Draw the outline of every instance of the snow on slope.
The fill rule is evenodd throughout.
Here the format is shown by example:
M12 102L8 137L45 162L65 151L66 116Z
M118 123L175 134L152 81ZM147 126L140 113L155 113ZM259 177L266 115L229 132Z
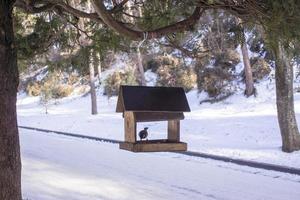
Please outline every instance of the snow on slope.
M140 200L160 200L164 199L185 200L195 199L208 200L264 200L298 200L300 195L300 177L296 176L262 170L209 160L189 157L182 155L167 153L133 153L119 150L117 145L101 143L87 140L78 139L26 130L21 130L21 148L23 168L22 175L23 198L33 200Z
M182 137L182 141L188 142L188 150L197 151L226 156L296 167L300 167L300 152L295 152L290 154L281 152L281 139L276 114L275 93L274 84L265 81L256 86L258 91L258 97L245 98L242 93L242 89L238 93L219 103L213 104L208 103L199 105L199 101L206 96L203 94L198 95L196 90L187 94L188 99L192 112L186 114L186 119L182 121L181 129ZM99 92L98 98L99 114L95 116L90 115L90 97L79 98L71 97L63 100L56 105L51 105L49 109L49 114L46 115L44 109L39 103L39 99L20 95L17 104L19 125L56 130L108 138L123 140L123 122L122 115L115 112L117 98L115 97L108 99ZM142 123L138 124L138 131L144 127L148 125L150 134L148 138L166 138L167 125L166 122L154 122L152 123ZM298 121L300 124L300 94L295 94L295 105Z

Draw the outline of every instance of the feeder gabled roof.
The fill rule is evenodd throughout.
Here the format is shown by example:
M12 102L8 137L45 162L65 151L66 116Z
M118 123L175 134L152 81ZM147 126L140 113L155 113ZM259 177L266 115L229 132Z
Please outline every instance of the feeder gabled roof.
M118 99L116 112L132 111L141 112L190 112L190 108L184 91L182 87L157 87L135 86L128 86L122 85L120 87Z

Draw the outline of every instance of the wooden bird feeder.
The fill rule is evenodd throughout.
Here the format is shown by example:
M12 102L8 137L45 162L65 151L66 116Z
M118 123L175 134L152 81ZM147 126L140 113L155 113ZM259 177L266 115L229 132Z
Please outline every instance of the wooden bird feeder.
M187 151L187 144L183 142L180 142L180 120L184 119L184 115L183 112L191 112L183 88L175 87L156 87L134 86L120 86L116 112L123 113L125 133L125 141L120 144L120 149L128 150L134 152L148 152L171 151ZM149 140L137 141L137 122L151 122L153 121L168 121L168 134L167 139L159 140Z

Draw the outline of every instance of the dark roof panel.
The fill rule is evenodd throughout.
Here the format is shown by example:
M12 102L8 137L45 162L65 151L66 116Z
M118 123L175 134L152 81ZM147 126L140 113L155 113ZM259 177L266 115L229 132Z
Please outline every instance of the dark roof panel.
M135 86L121 86L119 96L117 108L117 112L130 111L148 111L157 112L161 111L170 112L190 112L190 110L186 96L183 88L177 87L157 87Z

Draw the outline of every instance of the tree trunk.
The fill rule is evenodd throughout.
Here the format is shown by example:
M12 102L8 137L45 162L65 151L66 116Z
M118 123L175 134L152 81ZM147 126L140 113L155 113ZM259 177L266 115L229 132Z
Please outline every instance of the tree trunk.
M245 91L245 95L248 97L254 94L255 90L254 88L254 84L252 72L250 61L248 53L247 43L246 45L245 37L244 40L241 44L241 48L243 59L244 68L245 74L245 83L246 87Z
M145 86L146 84L145 76L144 74L144 70L142 62L142 57L141 53L140 48L143 43L142 41L141 43L139 43L136 50L136 54L134 58L135 60L136 58L136 67L135 72L137 75L137 80L139 84L140 85ZM129 9L128 13L133 16L137 16L142 17L142 12L140 7L137 9L130 9L131 8L134 6L134 3L130 1L127 4ZM129 18L126 20L134 24L134 19L130 17L126 17Z
M300 149L300 137L295 116L294 108L293 85L293 68L290 64L290 60L287 53L279 41L278 46L275 51L275 55L276 61L275 60L276 69L275 67L276 87L276 91L277 99L276 97L278 120L279 124L282 138L282 150L285 152L292 152Z
M14 44L14 38L12 16L12 10L14 1L4 0L0 2L0 200L21 200L21 169L20 150L16 111L16 98L18 83L18 79L17 56Z
M89 71L90 85L91 103L91 109L92 115L94 115L98 114L97 107L97 99L95 85L95 74L94 63L93 50L91 49L89 53L89 61L88 59L89 67Z
M244 28L242 22L243 21L239 18L236 18L236 21L240 28L241 32L241 50L243 58L244 69L245 75L245 83L246 87L245 91L245 95L248 97L256 93L255 92L253 77L250 61L248 51L246 40L246 38Z
M142 62L142 58L141 53L139 48L137 48L137 62L139 75L139 79L140 85L145 86L146 84L145 75L144 68Z
M96 67L97 65L97 75L99 83L99 88L101 84L102 67L101 64L101 57L100 53L96 52L95 56L97 60Z

